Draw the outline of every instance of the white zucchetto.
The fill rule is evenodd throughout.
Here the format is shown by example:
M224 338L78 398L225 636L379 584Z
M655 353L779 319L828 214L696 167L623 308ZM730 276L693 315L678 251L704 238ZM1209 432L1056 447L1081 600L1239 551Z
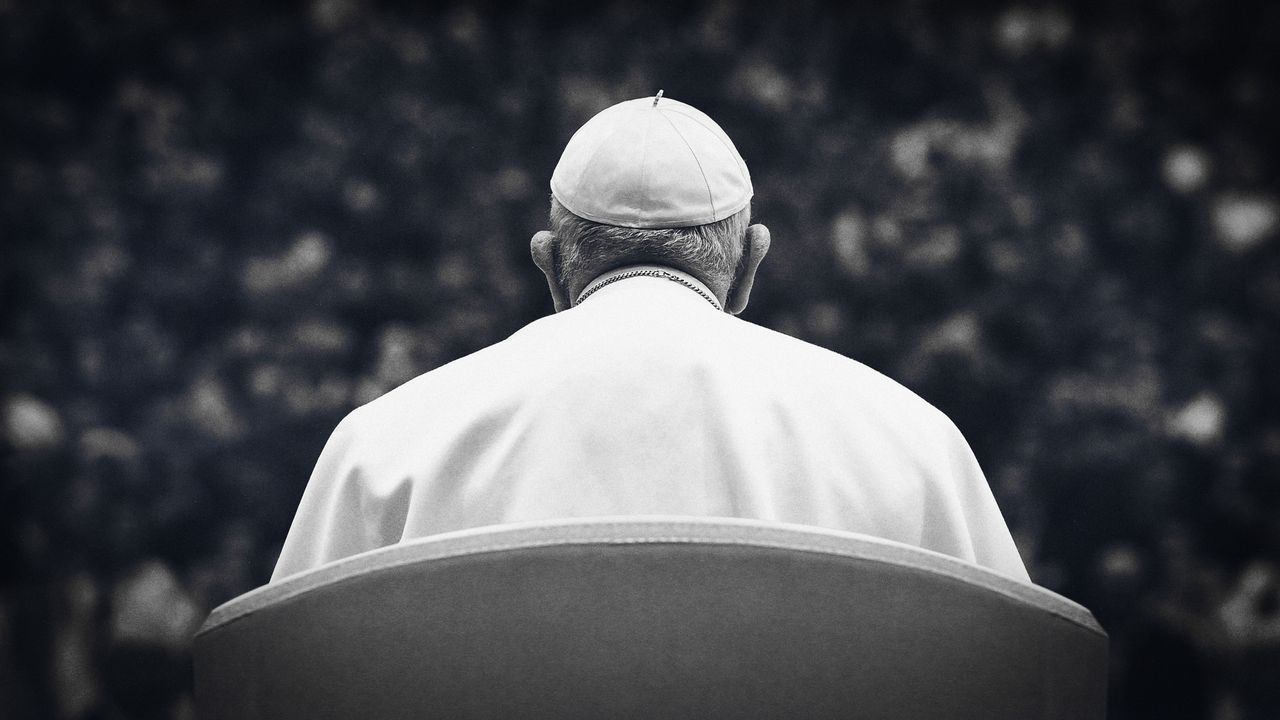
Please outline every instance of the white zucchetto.
M574 215L599 223L636 228L665 228L694 226L720 221L745 208L754 193L747 167L729 137L712 119L692 106L664 97L660 95L626 101L607 108L590 119L570 138L550 181L553 196Z

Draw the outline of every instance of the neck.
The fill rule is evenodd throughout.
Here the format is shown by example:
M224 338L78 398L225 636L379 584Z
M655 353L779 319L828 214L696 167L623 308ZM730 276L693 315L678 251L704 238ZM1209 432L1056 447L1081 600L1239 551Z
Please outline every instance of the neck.
M613 269L600 275L585 285L573 304L580 304L595 292L608 285L628 278L642 276L663 278L683 286L701 297L719 311L723 311L722 303L708 286L695 276L669 266L656 264L634 264Z

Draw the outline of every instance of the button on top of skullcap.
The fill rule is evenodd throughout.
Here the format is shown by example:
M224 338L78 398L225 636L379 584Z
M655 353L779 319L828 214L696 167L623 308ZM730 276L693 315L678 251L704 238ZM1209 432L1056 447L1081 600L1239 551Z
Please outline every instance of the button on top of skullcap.
M569 141L551 178L552 195L569 211L588 220L606 224L639 228L664 228L700 225L722 220L745 208L754 193L747 167L730 139L714 121L696 108L660 95L626 101L601 111L580 128Z

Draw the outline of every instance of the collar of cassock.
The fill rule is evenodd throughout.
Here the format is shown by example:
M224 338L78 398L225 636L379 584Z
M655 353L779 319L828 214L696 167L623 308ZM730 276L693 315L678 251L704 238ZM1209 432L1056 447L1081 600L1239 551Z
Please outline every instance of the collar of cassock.
M630 265L612 270L601 275L587 285L574 302L575 306L580 304L593 294L602 288L613 283L637 277L653 277L669 280L682 286L697 294L719 311L723 311L721 305L706 285L691 275L667 266L648 264Z

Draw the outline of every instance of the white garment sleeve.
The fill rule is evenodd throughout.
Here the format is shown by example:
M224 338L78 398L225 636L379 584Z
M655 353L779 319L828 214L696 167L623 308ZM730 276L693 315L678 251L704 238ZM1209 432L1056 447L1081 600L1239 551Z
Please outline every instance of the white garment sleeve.
M990 487L973 452L961 433L949 419L945 419L944 442L948 476L948 492L935 497L934 506L926 509L925 526L925 547L938 544L951 546L943 551L991 569L1013 579L1030 583L1029 575Z
M348 416L337 426L320 455L306 488L272 576L273 581L346 557L395 543L402 537L409 483L397 483L390 493L371 492L368 467L362 466L362 446L364 438L357 418L358 410Z

